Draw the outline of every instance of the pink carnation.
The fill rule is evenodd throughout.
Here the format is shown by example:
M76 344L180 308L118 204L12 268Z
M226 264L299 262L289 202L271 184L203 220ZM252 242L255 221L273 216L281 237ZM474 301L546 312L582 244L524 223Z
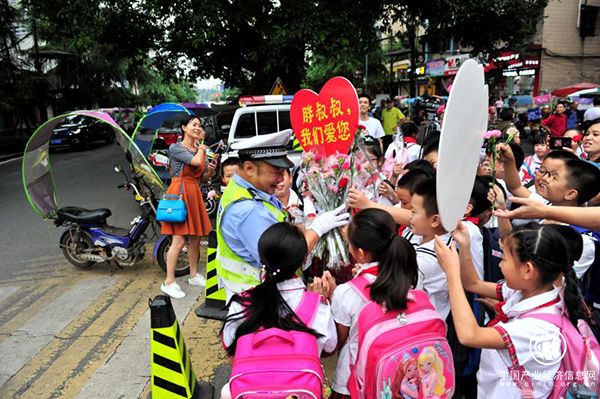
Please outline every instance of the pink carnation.
M346 170L350 170L351 165L350 164L350 160L348 159L346 159L342 165L342 169Z
M322 153L316 153L314 156L314 160L317 162L321 161L324 157Z
M501 137L502 134L501 131L496 129L496 130L487 131L484 135L484 139L497 138Z
M329 190L332 191L332 192L337 194L338 192L338 186L336 185L331 184L329 185L328 186Z

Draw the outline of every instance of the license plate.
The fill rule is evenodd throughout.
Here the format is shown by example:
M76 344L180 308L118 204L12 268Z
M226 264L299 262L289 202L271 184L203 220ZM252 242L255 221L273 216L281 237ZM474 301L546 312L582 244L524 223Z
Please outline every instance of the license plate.
M62 140L58 139L54 139L49 142L52 144L61 144L62 142Z

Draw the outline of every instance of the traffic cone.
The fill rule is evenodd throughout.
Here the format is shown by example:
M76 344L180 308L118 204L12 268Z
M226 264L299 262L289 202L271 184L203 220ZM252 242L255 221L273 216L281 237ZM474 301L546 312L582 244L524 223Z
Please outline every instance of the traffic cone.
M150 301L151 321L151 397L158 399L190 398L197 399L212 398L212 386L198 382L192 368L191 360L187 352L182 334L169 296L159 295Z
M227 315L226 303L225 301L226 297L224 288L219 288L218 284L217 265L217 238L216 231L212 230L209 234L208 239L206 269L205 302L196 309L196 313L198 317L224 321Z

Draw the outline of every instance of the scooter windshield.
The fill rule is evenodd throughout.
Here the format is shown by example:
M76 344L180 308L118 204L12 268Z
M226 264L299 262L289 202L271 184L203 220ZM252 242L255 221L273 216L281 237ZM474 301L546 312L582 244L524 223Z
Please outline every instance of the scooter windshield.
M33 210L45 218L52 218L59 207L56 192L56 187L52 173L49 148L51 139L56 128L68 118L79 115L90 117L110 126L114 132L115 138L124 152L129 152L134 171L141 177L154 194L157 199L164 193L164 186L161 181L138 148L129 137L108 114L103 112L85 111L77 111L55 117L42 124L33 134L26 146L22 162L22 177L24 189L29 203Z

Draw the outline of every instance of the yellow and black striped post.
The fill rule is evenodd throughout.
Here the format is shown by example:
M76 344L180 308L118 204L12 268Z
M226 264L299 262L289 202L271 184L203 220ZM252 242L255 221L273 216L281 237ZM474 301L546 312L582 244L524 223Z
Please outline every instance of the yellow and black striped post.
M206 276L205 303L200 306L196 309L197 316L200 317L218 320L224 320L227 314L226 305L225 301L226 297L224 288L219 288L218 282L217 265L217 238L216 231L212 230L209 234L208 241L206 267Z
M212 397L211 391L212 387L198 382L192 368L191 360L188 355L182 334L169 296L159 295L150 301L151 318L151 394L153 399L163 399L188 398L200 399Z

